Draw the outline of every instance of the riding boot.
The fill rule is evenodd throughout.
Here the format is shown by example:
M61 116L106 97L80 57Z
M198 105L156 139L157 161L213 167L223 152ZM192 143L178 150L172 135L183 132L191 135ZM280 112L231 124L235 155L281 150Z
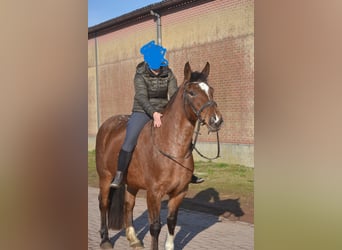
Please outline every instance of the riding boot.
M204 182L204 179L196 176L194 175L193 174L190 182L190 183L197 184Z
M117 170L116 175L111 184L110 183L110 187L117 188L119 188L123 179L123 177L130 162L132 156L132 152L128 152L121 149L119 154L118 161L118 166Z

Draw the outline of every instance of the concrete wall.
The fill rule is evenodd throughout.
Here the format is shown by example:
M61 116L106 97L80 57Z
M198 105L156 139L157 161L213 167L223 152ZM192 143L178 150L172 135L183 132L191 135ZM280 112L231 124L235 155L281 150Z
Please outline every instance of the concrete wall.
M184 8L161 16L162 28L162 45L168 49L167 58L178 80L178 84L182 83L184 64L189 61L193 70L201 70L207 61L212 65L208 83L215 89L214 97L224 117L224 124L220 133L221 147L222 156L218 161L241 164L253 167L254 143L254 1L241 1L217 0L189 8ZM156 25L152 18L93 39L88 40L88 85L89 89L88 132L90 138L95 136L97 131L97 122L101 123L112 115L130 113L132 108L134 91L133 86L133 79L136 65L143 59L139 52L141 46L151 40L156 40ZM205 128L202 128L199 144L204 152L212 153L217 147L212 145L216 138L214 135L207 135ZM91 139L88 147L92 148L93 143Z

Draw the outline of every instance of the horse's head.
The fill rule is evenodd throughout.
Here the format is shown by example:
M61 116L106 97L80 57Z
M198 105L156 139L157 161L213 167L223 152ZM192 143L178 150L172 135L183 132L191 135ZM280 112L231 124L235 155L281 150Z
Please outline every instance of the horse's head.
M197 120L208 127L209 132L215 132L219 130L223 121L222 116L218 109L213 97L214 88L210 87L207 81L210 69L210 65L208 61L202 72L192 71L189 62L186 62L184 69L184 99L186 106L186 108L189 118L194 121Z

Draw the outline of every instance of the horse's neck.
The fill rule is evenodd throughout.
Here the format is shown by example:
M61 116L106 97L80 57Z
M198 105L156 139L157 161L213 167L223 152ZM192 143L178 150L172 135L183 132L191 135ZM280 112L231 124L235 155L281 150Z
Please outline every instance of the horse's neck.
M158 129L158 133L162 140L170 142L173 145L181 145L179 149L180 151L184 150L187 151L189 146L192 141L192 138L195 126L195 123L188 120L183 102L182 91L178 91L176 98L170 106L168 106L166 110L162 119L162 126ZM184 147L183 150L181 147Z

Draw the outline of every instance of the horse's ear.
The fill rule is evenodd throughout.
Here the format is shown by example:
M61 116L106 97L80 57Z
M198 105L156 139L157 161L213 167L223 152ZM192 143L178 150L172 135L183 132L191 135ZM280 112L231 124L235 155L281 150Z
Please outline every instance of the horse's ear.
M205 75L207 78L210 72L210 66L209 62L207 62L204 68L201 73Z
M185 65L184 70L184 81L188 81L190 80L192 71L190 65L188 61Z

